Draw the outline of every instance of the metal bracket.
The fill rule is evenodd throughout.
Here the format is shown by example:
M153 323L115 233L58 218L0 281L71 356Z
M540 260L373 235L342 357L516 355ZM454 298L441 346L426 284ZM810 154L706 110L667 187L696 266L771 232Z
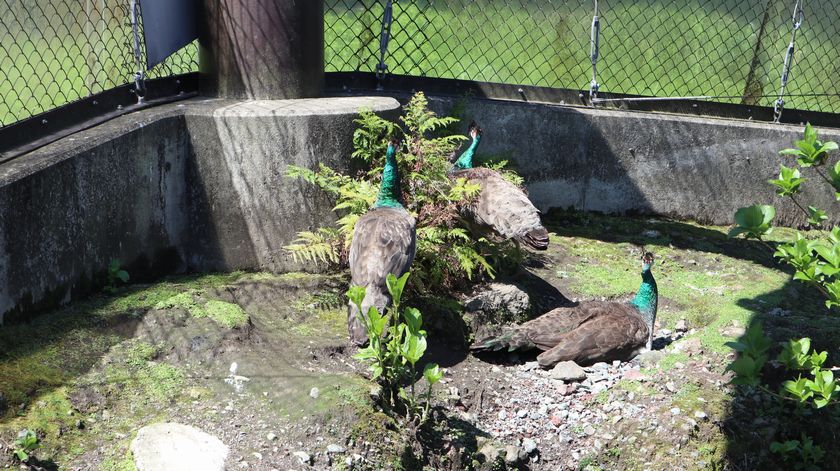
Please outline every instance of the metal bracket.
M392 0L387 0L383 16L380 40L380 55L379 62L375 67L378 84L378 88L382 90L382 81L384 78L388 68L385 62L385 55L386 55L390 38L391 28L393 17L393 9Z
M590 45L590 59L592 67L592 78L589 92L590 104L592 104L597 97L599 86L597 79L597 63L599 55L600 26L598 0L595 0L595 10L591 26Z

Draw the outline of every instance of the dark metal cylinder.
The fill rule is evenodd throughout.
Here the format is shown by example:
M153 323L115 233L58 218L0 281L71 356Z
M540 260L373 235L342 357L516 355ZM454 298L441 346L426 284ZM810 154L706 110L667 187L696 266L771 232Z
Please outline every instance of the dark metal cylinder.
M315 97L322 94L324 81L324 13L323 0L202 0L202 16L199 42L200 88L203 95L245 99L281 99Z

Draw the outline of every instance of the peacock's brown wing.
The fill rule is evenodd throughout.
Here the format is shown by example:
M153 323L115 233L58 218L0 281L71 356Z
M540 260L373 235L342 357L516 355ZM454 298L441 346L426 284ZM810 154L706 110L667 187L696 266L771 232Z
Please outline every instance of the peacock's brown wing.
M540 222L539 212L522 190L502 177L498 172L485 168L473 168L452 172L451 178L465 178L480 185L482 189L476 201L465 210L466 216L472 219L477 225L487 227L505 239L517 239L537 250L544 250L548 245L548 233Z
M557 337L555 346L539 355L538 360L541 366L548 367L562 361L574 361L584 365L602 361L625 360L635 351L644 346L648 337L648 328L636 309L628 304L618 303L587 303L590 316L576 328Z
M537 348L541 350L547 350L552 348L569 332L577 328L589 318L592 314L584 303L573 307L563 308L557 308L519 326L515 330L510 343L514 348Z
M390 273L400 276L408 271L416 253L416 222L404 208L374 208L361 217L356 224L350 249L349 262L353 284L361 286L385 286L386 276Z

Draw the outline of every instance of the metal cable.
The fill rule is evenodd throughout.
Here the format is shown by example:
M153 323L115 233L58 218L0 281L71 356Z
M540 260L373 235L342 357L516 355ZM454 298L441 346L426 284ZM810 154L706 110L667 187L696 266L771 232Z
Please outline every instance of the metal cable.
M390 39L390 35L393 18L393 9L392 0L387 0L383 16L380 37L380 49L379 62L376 66L376 75L378 83L378 86L381 90L383 80L388 68L385 62L385 56L387 52Z
M804 0L797 0L794 7L792 17L792 26L791 37L785 57L781 77L781 84L777 100L774 103L774 122L780 122L785 103L784 98L790 72L792 65L795 48L795 43L797 32L800 28L804 19Z
M143 64L143 59L139 27L139 16L140 0L131 0L130 5L130 12L133 40L133 51L136 68L134 75L135 93L138 100L138 105L144 102L146 92L145 79L145 68Z
M590 103L594 103L596 99L599 86L597 79L597 63L599 55L600 26L598 0L594 0L595 7L590 32L590 60L592 67L592 78L589 91Z

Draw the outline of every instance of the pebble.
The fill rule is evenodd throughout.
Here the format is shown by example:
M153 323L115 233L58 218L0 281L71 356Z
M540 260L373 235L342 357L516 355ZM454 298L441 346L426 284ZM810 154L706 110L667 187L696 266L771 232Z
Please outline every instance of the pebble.
M266 436L266 438L267 440L272 441L277 440L277 438L278 438L276 434L272 432L269 432Z
M312 460L311 456L307 453L303 451L297 451L292 454L299 460L300 464L304 464L306 465L311 464Z
M670 413L673 415L680 415L681 411L680 408L676 407L670 409Z
M704 420L708 418L707 414L703 411L699 411L699 410L694 413L694 417L698 419Z
M310 391L309 395L310 395L311 398L316 399L318 398L320 393L318 388L317 387L313 387Z
M346 449L343 447L339 445L335 444L329 444L327 448L327 453L330 454L336 454L345 453Z

